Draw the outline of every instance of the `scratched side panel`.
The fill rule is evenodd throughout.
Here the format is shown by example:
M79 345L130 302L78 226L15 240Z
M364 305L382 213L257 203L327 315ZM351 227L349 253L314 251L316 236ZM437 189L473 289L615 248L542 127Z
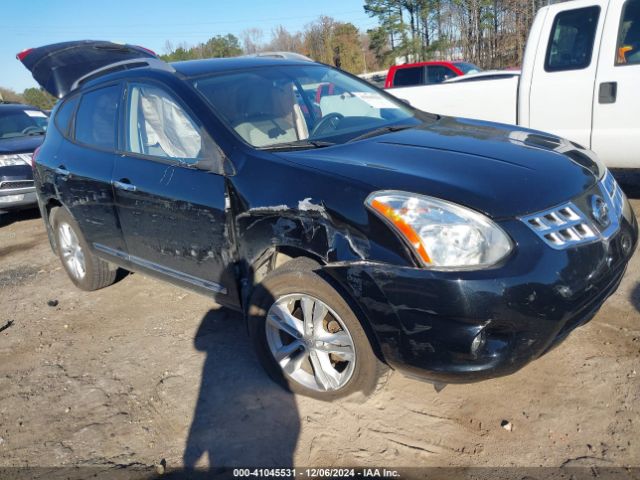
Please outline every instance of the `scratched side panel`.
M364 201L371 190L369 186L313 169L287 163L268 154L256 153L245 158L238 174L230 179L232 186L230 193L236 231L239 256L251 265L269 248L286 246L305 251L325 263L359 261L380 261L403 265L412 264L410 255L390 230L365 208Z
M116 154L80 146L69 141L61 142L60 147L52 159L47 162L52 166L49 179L53 184L55 191L55 195L64 206L68 208L79 225L86 240L91 245L96 241L115 249L124 249L124 241L119 226L115 208L113 190L111 184L111 175L113 170ZM60 166L71 173L67 176L61 175L56 170Z
M162 163L147 159L123 156L117 160L114 175L115 180L127 180L136 187L136 191L116 190L117 207L125 238L128 254L150 263L220 285L226 292L218 292L216 299L226 304L236 304L237 300L233 267L234 254L227 220L225 180L223 176L195 169Z

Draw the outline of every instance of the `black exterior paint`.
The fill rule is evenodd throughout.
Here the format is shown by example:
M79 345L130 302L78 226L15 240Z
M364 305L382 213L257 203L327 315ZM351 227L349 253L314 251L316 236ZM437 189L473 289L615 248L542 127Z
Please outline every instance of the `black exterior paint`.
M69 208L98 254L129 269L141 270L205 293L231 308L243 309L248 293L276 251L310 256L323 264L319 271L349 299L382 358L396 369L438 382L470 382L513 372L552 347L575 327L589 320L618 284L637 242L637 224L627 202L619 231L609 240L564 250L552 250L516 217L585 196L603 174L589 152L556 137L515 127L446 117L421 127L323 149L278 153L254 150L228 131L184 77L237 68L263 68L297 62L256 58L176 63L176 73L145 68L106 75L82 85L80 92L110 82L156 81L166 86L191 109L223 153L225 164L214 171L139 158L122 152L101 152L77 145L52 126L38 158L35 177L44 218L52 206ZM363 203L369 194L380 189L393 189L425 194L462 204L487 214L509 235L516 248L506 260L491 269L452 272L421 269L409 248ZM484 327L488 333L487 347L476 357L469 352L472 339ZM135 193L112 187L112 182L126 181L138 187ZM218 290L188 280L194 277L220 286ZM62 164L72 173L65 179L55 172Z

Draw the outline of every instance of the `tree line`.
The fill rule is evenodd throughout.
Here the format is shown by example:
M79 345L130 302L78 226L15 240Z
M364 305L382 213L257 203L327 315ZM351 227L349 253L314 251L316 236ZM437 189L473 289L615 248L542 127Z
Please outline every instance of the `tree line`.
M305 26L301 31L291 32L281 25L266 34L261 28L248 28L238 36L231 34L213 36L205 42L194 45L166 43L163 60L176 61L205 58L228 57L267 51L288 51L300 53L320 62L332 65L355 74L383 70L393 64L427 60L466 60L486 69L520 66L529 29L538 10L548 0L364 0L363 10L379 25L364 32L351 23L340 21L328 16L322 16ZM0 87L0 95L4 100L31 104L45 110L51 109L57 100L39 88L29 88L20 93Z
M175 48L167 41L165 60L176 60L230 56L267 51L291 51L306 55L314 60L333 65L356 74L385 69L394 64L430 60L466 60L486 69L520 66L528 33L536 13L548 0L364 0L363 10L377 22L377 26L363 32L351 23L342 22L328 16L321 16L298 32L291 32L282 26L273 29L267 42L265 32L258 28L246 29L238 38L234 35L217 36L204 43L191 47L182 45Z
M543 5L547 4L547 0L365 0L364 8L368 15L378 20L379 26L368 31L372 48L381 62L386 63L399 57L411 61L434 59L440 60L461 59L474 63L485 69L520 66L528 33L536 13Z

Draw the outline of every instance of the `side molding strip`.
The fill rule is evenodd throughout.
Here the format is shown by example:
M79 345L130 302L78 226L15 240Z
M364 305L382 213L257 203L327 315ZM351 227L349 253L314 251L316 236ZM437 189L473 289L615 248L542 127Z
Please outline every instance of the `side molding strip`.
M140 266L191 284L213 291L213 292L226 295L228 292L226 288L220 284L199 278L146 260L106 246L95 242L93 246L98 250L109 255L131 262Z

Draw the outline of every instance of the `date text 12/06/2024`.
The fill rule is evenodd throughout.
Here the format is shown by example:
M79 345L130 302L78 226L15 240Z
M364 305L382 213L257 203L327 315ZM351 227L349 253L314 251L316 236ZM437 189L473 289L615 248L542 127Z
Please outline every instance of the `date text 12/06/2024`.
M249 478L253 477L260 478L293 478L297 477L318 478L400 478L401 476L397 470L382 468L363 468L359 469L349 468L307 468L303 469L287 468L251 468L253 469L246 468L244 469L234 469L233 474L234 478Z

